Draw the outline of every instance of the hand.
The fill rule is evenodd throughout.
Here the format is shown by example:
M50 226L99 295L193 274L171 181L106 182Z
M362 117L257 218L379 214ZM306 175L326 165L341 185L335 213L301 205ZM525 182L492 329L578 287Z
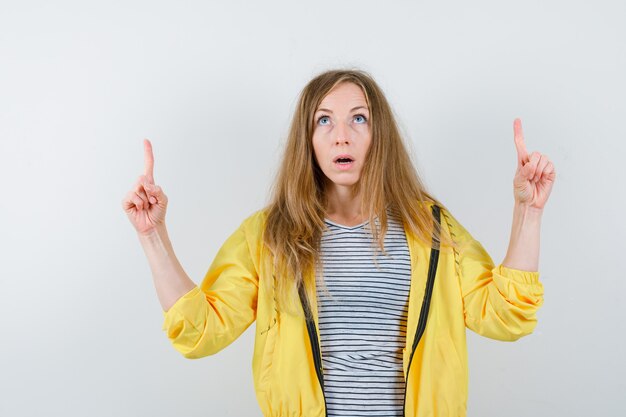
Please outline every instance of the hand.
M146 235L153 231L156 227L164 224L167 204L168 200L160 187L154 184L153 169L154 161L151 143L148 139L144 139L144 151L145 165L144 174L140 176L135 184L122 201L122 205L129 219L139 234Z
M520 119L515 119L514 124L514 140L517 151L518 164L514 179L514 194L516 202L528 205L530 207L538 209L543 209L550 194L556 175L553 164L546 155L536 152L528 155L524 141Z

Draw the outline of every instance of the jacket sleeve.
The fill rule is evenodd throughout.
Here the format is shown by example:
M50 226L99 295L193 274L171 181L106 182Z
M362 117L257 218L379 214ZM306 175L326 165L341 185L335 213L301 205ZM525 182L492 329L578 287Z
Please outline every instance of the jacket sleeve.
M194 359L214 354L229 345L247 329L256 318L256 312L258 288L258 276L248 243L246 229L246 220L240 227L227 239L218 252L207 273L200 287L197 286L177 300L169 310L163 312L164 321L162 327L173 345L184 357Z
M539 280L539 272L519 270L505 267L501 264L495 266L490 256L479 242L472 237L469 233L449 212L442 210L443 214L453 238L459 246L454 252L458 279L463 299L465 323L468 328L481 335L494 339L506 341L513 341L532 333L537 323L536 312L543 303L543 286Z

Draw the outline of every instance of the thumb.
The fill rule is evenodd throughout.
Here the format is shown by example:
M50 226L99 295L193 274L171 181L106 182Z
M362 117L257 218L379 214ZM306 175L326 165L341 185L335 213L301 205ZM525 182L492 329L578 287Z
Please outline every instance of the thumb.
M525 179L529 180L532 175L533 175L537 165L538 159L539 159L536 153L534 153L530 155L528 162L527 162L523 165L521 170L522 174Z
M144 183L143 185L148 195L150 203L152 204L156 204L162 191L160 187L148 183Z

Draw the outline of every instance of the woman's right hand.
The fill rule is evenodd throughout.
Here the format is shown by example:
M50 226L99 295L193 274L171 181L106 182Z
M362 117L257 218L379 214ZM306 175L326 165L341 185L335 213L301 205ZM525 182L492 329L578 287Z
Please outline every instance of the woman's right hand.
M153 170L154 162L151 142L147 139L144 139L144 145L145 167L144 174L140 176L132 188L123 199L122 204L123 208L132 224L140 235L148 235L159 226L164 226L166 210L168 199L160 187L154 184Z

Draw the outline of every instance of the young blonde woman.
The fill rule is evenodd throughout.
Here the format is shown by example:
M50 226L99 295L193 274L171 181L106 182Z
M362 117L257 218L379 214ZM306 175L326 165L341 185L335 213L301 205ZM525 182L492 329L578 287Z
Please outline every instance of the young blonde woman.
M300 94L270 205L248 217L222 246L199 287L186 274L175 256L165 225L167 197L154 180L151 142L145 140L145 171L123 201L123 207L136 230L149 261L164 316L163 328L176 349L189 359L215 354L230 344L256 320L253 375L257 398L264 416L464 416L466 412L468 369L465 327L489 338L512 341L532 332L536 324L536 313L543 301L543 287L538 278L540 219L556 176L552 162L539 152L527 153L519 119L514 121L514 141L517 151L517 169L513 182L515 200L510 241L504 261L496 266L486 251L437 199L426 192L411 163L390 108L379 86L363 71L335 70L322 73L309 82Z

